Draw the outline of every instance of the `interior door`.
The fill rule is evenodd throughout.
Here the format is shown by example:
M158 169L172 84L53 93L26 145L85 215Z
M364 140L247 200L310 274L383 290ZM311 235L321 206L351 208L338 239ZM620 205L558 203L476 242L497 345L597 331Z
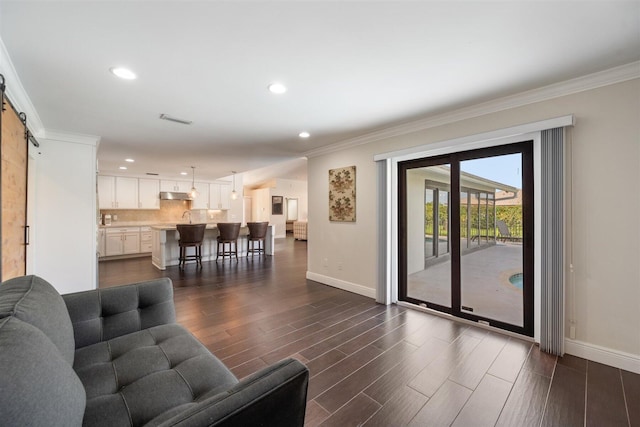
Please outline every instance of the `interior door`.
M399 295L400 299L460 317L531 336L533 332L533 146L530 141L521 143L451 154L443 156L401 162L398 167L399 185L399 255Z
M2 116L0 120L1 133L0 140L1 174L0 196L1 212L1 229L0 233L2 238L1 252L2 260L0 275L2 281L26 274L27 217L27 171L28 151L26 127L19 115L3 94L2 105Z

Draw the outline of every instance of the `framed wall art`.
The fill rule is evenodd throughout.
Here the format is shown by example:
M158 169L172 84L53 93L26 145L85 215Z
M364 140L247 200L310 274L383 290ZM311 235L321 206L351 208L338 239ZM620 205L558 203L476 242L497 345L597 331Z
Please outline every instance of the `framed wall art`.
M283 213L283 196L272 196L272 215L282 215Z
M341 222L355 222L356 218L356 166L347 167L329 170L329 220Z

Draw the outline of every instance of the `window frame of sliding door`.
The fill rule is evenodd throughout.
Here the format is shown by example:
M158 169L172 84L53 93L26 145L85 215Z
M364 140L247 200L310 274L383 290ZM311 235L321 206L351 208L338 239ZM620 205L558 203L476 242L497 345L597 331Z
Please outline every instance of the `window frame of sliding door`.
M398 267L399 299L449 314L460 318L483 323L505 330L533 337L534 330L534 191L533 142L532 140L453 153L431 157L398 162L398 245L399 263ZM462 288L461 277L460 216L460 162L511 154L522 154L522 176L523 266L523 327L470 313L461 311L461 298ZM449 164L451 172L450 177L450 221L455 218L455 226L450 225L451 277L451 307L415 299L408 296L407 265L407 193L406 170Z
M398 162L398 206L399 210L398 215L398 252L399 256L398 275L398 294L399 300L422 306L449 314L453 314L452 308L431 302L419 300L408 296L407 269L407 191L406 174L407 170L427 167L447 165L451 163L451 154L444 155ZM449 197L450 203L453 204L453 187L450 175L449 188L450 186ZM452 229L449 232L449 238L451 238ZM449 226L450 229L454 227Z

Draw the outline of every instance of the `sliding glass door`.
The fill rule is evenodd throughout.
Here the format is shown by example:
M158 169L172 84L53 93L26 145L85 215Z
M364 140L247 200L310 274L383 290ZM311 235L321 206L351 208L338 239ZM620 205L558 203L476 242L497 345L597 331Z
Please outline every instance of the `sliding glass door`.
M400 207L400 264L399 269L400 299L465 318L527 335L533 335L533 183L532 142L509 145L399 163Z
M406 176L408 184L409 197L407 199L408 207L406 224L408 229L406 236L409 249L406 261L407 273L407 295L414 300L428 302L434 305L451 308L451 291L450 220L450 163L426 162L425 165L408 170Z

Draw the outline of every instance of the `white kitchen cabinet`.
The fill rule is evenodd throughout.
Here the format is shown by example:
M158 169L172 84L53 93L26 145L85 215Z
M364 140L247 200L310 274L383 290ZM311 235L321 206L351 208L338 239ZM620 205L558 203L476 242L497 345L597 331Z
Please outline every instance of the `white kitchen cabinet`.
M152 242L153 234L150 227L140 227L140 253L152 252Z
M138 209L160 209L160 201L159 197L160 187L160 181L156 179L148 179L140 178L138 181Z
M99 209L111 209L115 208L115 177L109 176L98 176L98 199Z
M98 176L98 195L99 209L103 210L116 209L160 209L160 192L178 192L189 193L193 185L191 181L159 180L148 178L135 178L115 176ZM219 182L214 183L194 182L199 195L191 203L191 209L201 209L226 210L230 209L231 182Z
M176 181L177 185L176 185L178 193L179 192L190 192L192 187L192 183L189 181Z
M140 253L140 227L122 227L120 228L106 229L106 256L133 254Z
M220 187L220 191L221 209L225 209L226 210L230 209L231 193L231 184L221 184Z
M209 209L218 210L228 210L230 207L230 201L231 183L213 183L208 187L210 188L209 199Z
M140 253L140 231L132 232L123 233L123 254L131 254Z
M106 244L104 256L120 255L123 254L122 236L121 232L116 234L106 234L105 244Z
M210 203L210 193L209 184L205 182L195 182L195 187L199 194L191 203L191 209L209 209Z
M138 209L138 178L105 176L98 176L98 200L100 209Z
M116 177L115 183L116 193L116 207L119 209L138 209L138 178L120 177Z
M160 180L160 191L167 192L184 192L186 193L190 191L192 187L192 181L184 181L164 180Z

